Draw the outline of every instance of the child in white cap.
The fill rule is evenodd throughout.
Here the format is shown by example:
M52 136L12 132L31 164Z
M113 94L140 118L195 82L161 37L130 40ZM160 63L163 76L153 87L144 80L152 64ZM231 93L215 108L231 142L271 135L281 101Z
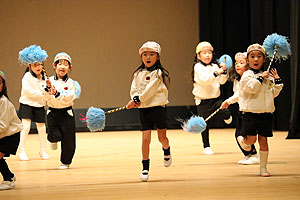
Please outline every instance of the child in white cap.
M43 70L44 68L44 63L48 57L47 52L39 46L35 45L30 46L25 48L19 52L19 60L22 64L26 65L26 70L24 75L22 79L22 84L21 95L19 99L20 104L19 113L19 117L21 118L23 126L21 133L18 156L21 161L25 161L29 160L25 149L26 139L30 130L31 121L36 122L36 129L37 127L40 143L40 150L39 154L42 159L48 159L50 158L46 151L46 137L45 114L45 110L47 94L44 90L45 82L46 77Z
M61 52L56 55L54 59L53 66L55 71L55 75L49 78L51 86L44 89L52 96L48 101L47 119L48 131L48 140L50 143L50 147L53 151L57 149L57 142L61 141L61 156L60 158L61 164L58 169L68 169L72 161L75 151L76 144L75 129L75 122L74 113L72 107L74 103L75 95L75 88L74 81L69 77L69 73L72 68L72 64L71 57L67 53Z
M264 67L265 57L265 51L264 47L258 44L251 44L247 50L247 57L250 69L244 72L240 81L239 93L239 97L238 101L239 105L239 109L242 113L242 131L245 136L238 136L237 139L242 148L247 151L251 150L251 145L258 141L260 149L260 175L264 177L270 176L270 174L267 170L268 153L269 153L268 143L267 138L273 136L272 129L272 122L273 112L275 111L274 98L278 96L283 87L283 83L278 74L276 69L272 69L269 71L265 71Z
M228 106L230 105L238 102L239 92L239 82L244 72L250 68L247 62L247 54L246 52L240 53L242 52L238 52L235 56L235 65L231 67L228 71L229 80L234 82L233 83L233 88L234 94L223 102L221 106L222 109L230 107ZM238 144L238 145L245 157L237 162L240 164L249 165L259 163L259 160L257 156L257 152L254 144L251 145L251 149L250 151L246 151ZM242 114L239 110L238 114L236 126L235 137L236 138L241 135L243 135L241 131L242 125Z
M0 70L0 172L3 177L3 181L0 185L0 190L5 190L12 189L16 187L15 180L16 182L16 177L10 170L8 166L4 157L8 157L11 155L15 155L18 148L19 143L20 139L20 132L22 129L22 122L18 117L14 106L9 100L7 94L6 79L4 73Z
M151 139L151 130L156 128L158 133L158 138L162 146L164 157L164 166L169 167L173 161L170 152L170 148L169 141L166 135L167 127L168 129L168 117L166 104L168 104L168 87L170 80L169 73L161 64L160 60L161 52L161 48L159 44L153 41L149 41L144 43L139 50L139 54L141 57L142 63L140 67L134 72L133 79L131 86L130 95L132 100L129 101L127 105L127 110L138 106L142 135L142 155L143 159L142 161L143 169L140 175L140 179L143 181L147 181L149 177L149 166L150 162L149 155L149 147Z
M225 63L218 64L213 58L213 47L209 42L203 41L198 44L196 48L196 54L195 61L191 75L192 75L193 83L194 88L192 92L195 98L195 103L197 107L198 115L204 118L206 118L219 108L222 102L220 98L220 85L224 85L227 80L226 67ZM209 138L209 129L211 125L210 120L208 120L206 129L201 133L202 137L203 145L204 149L203 153L207 155L215 154L210 147ZM232 118L228 109L222 109L213 117L217 117L222 119L228 124L232 122Z

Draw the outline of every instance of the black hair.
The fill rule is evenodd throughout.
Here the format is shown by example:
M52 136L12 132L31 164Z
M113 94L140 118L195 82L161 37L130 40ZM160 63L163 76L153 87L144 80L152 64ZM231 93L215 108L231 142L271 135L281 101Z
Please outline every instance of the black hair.
M192 68L191 76L193 84L195 82L194 79L194 68L195 64L200 63L201 63L205 66L212 64L217 64L219 67L219 64L217 60L216 58L215 60L215 55L216 54L212 53L213 56L211 62L208 64L203 63L200 59L199 60L197 54L195 54L194 61Z
M160 59L159 58L151 68L153 67L154 71L156 69L160 69L162 72L163 83L165 84L167 88L169 88L170 80L169 72L161 65ZM144 63L142 61L142 63L133 73L133 75L137 72L141 71L146 68Z
M3 95L6 96L8 98L7 92L6 81L5 82L4 78L1 77L3 81L3 85L2 90L0 93L0 99Z

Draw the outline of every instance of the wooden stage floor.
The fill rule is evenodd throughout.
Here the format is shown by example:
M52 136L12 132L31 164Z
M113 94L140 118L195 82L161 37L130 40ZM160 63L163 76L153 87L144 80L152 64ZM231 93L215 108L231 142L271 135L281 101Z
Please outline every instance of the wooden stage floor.
M140 182L139 177L141 169L141 133L137 131L103 132L91 133L77 133L77 148L70 170L58 170L60 149L53 151L48 148L48 153L52 157L48 160L40 160L39 155L39 149L38 134L29 135L27 142L27 151L30 161L19 161L16 155L7 159L10 168L17 176L16 189L4 191L0 191L0 200L20 199L39 200L86 199L90 200L97 199L135 200L140 199L162 200L171 199L223 199L300 199L300 140L285 140L287 132L274 132L274 137L269 139L270 150L268 168L272 176L267 178L258 176L259 165L238 165L237 161L244 157L238 148L234 138L234 129L212 129L210 136L211 146L215 155L204 155L200 135L187 133L181 130L168 130L168 136L170 141L173 160L172 166L168 168L163 167L163 153L155 131L152 135L150 158L150 177L148 182Z

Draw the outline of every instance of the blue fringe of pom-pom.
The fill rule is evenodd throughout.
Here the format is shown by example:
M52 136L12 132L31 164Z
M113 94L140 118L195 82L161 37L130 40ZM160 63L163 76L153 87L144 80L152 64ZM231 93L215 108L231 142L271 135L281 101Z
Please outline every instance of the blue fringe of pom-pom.
M196 116L192 116L188 121L184 122L182 126L183 130L188 131L186 132L196 133L194 134L199 133L200 133L204 131L205 130L207 125L204 119L203 118L203 117Z
M46 51L41 49L41 47L37 45L32 45L30 46L25 48L21 51L19 53L19 61L23 64L32 64L36 62L42 63L43 62L47 59L48 55Z
M74 81L75 89L75 99L79 99L81 92L81 88L80 84L76 81Z
M267 55L268 55L268 57L272 58L275 50L276 49L277 51L274 58L275 60L279 60L281 59L286 60L291 54L291 48L289 43L288 42L286 37L281 35L276 34L278 33L274 33L272 34L267 36L264 41L263 44L264 47Z
M93 132L98 131L102 131L104 129L105 125L105 113L102 109L93 107L90 107L87 112L86 115L87 121L86 119L87 125L88 129Z
M227 69L231 68L233 63L232 60L232 59L229 55L225 54L223 55L219 58L218 63L223 63L224 61L226 65L226 69Z

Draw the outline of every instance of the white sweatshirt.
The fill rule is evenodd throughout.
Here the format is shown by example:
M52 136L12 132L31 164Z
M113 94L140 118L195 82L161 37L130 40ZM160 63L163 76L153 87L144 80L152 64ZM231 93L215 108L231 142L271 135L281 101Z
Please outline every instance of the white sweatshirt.
M224 85L227 80L227 75L223 74L216 77L214 73L219 70L219 66L216 64L212 64L205 66L201 63L199 62L194 65L194 87L192 92L195 97L196 106L200 104L201 100L207 99L211 99L216 98L220 96L220 85Z
M130 93L131 99L136 96L139 96L139 98L141 102L140 108L144 108L158 106L164 106L169 103L168 98L168 90L166 86L163 81L162 74L162 70L158 69L151 71L146 70L148 69L144 69L144 70L136 72L134 75L133 81L132 81Z
M14 106L8 99L6 96L2 95L2 96L0 99L0 139L14 134L21 131L23 127L22 124L21 120L18 118L15 107Z
M238 102L239 96L239 81L235 79L233 83L233 90L234 94L225 101L229 104L233 104Z
M53 84L58 93L59 91L59 96L55 97L54 95L50 95L48 99L47 98L47 103L49 107L55 108L59 109L68 107L73 106L74 102L73 101L75 98L75 88L74 81L70 78L68 78L65 80L53 78L56 76L52 76L48 79L50 79L52 86Z
M270 75L267 80L266 77L262 83L256 78L262 75L262 72L256 73L250 69L243 73L243 75L240 81L239 97L238 104L239 102L240 111L256 113L272 113L275 111L274 98L278 96L283 87L283 83L278 84L274 84L274 79Z
M46 96L45 98L46 93L44 90L45 85L46 85L44 80L40 79L37 78L32 75L31 72L26 72L23 77L22 80L22 84L21 95L19 99L19 101L20 103L35 107L44 107L46 104Z

